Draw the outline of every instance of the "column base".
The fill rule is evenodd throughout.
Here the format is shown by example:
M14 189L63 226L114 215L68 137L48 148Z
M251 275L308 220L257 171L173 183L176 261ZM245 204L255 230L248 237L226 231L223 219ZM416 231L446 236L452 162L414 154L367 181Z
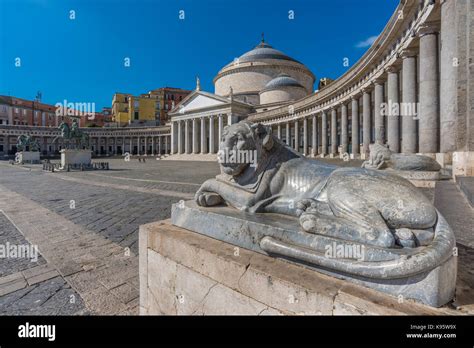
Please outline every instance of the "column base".
M447 165L451 165L452 163L452 153L436 153L436 161L440 164L442 168L446 168Z
M456 179L456 176L474 176L474 151L465 151L463 152L453 152L452 157L452 170L453 178Z

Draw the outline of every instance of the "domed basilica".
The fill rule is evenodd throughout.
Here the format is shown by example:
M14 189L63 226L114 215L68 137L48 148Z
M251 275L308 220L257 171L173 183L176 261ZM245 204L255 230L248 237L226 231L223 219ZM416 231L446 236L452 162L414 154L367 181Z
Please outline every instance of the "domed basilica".
M262 39L261 43L222 68L214 79L215 89L215 94L221 96L228 96L231 87L232 88L235 99L254 105L279 104L293 100L299 99L312 93L315 77L311 71L303 64L269 45Z
M219 141L224 127L247 118L248 114L275 109L312 94L315 76L305 65L269 45L263 39L256 47L242 55L223 67L213 80L215 89L214 93L201 91L199 79L197 79L196 89L179 103L169 114L171 118L171 153L186 154L213 154L218 151Z

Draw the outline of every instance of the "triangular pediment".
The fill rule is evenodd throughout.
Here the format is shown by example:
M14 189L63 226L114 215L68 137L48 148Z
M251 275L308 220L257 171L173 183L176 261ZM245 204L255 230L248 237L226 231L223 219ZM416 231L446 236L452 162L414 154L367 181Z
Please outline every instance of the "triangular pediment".
M187 113L196 110L205 108L209 108L227 105L231 102L225 98L205 92L195 91L185 99L173 109L173 113Z

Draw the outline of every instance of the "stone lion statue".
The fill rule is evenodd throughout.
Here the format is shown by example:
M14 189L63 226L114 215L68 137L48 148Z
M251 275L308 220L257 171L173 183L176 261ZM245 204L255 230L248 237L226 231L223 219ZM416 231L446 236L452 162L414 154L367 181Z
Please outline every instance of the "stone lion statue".
M203 183L194 198L197 204L204 207L215 206L224 203L242 211L253 213L276 213L298 217L301 228L305 231L382 247L413 247L419 244L418 236L433 238L433 229L437 221L437 211L430 201L407 180L388 173L360 168L342 168L304 157L287 146L274 136L270 127L245 121L225 127L220 142L220 151L234 156L226 156L220 164L222 174ZM255 161L238 161L242 159L255 159Z
M411 171L438 171L442 168L437 161L430 157L422 155L402 154L394 153L386 146L379 144L369 144L370 154L369 159L362 164L362 168L375 169L387 169Z

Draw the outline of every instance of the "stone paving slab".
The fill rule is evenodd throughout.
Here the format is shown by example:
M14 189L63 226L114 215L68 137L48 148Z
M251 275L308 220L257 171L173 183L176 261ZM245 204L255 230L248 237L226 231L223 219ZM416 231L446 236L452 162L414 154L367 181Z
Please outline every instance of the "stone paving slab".
M130 251L124 252L124 248L97 235L92 231L83 228L29 200L11 191L0 185L0 195L4 199L0 201L0 209L6 212L30 242L38 245L39 250L48 262L48 266L39 266L29 270L24 274L25 282L18 279L10 284L9 292L25 291L25 295L21 295L17 301L24 302L26 294L33 294L37 292L36 288L48 287L51 282L46 280L57 279L52 286L62 283L54 288L56 293L71 286L70 292L77 292L90 313L115 314L134 309L129 304L133 299L138 297L138 290L131 282L127 296L118 290L111 292L112 288L122 286L125 290L127 281L133 277L137 277L138 261L136 255ZM73 275L61 274L65 259L76 261ZM24 305L17 309L12 305L10 314L29 313ZM50 227L52 221L54 226L59 225L65 228L61 231L63 237L58 240L55 229ZM49 305L41 308L41 313L55 313L55 307ZM95 247L103 248L108 245L109 253L95 253ZM0 304L7 302L13 296L0 298ZM21 219L25 211L28 211L28 220ZM35 221L33 225L27 220ZM24 283L29 285L25 290Z

